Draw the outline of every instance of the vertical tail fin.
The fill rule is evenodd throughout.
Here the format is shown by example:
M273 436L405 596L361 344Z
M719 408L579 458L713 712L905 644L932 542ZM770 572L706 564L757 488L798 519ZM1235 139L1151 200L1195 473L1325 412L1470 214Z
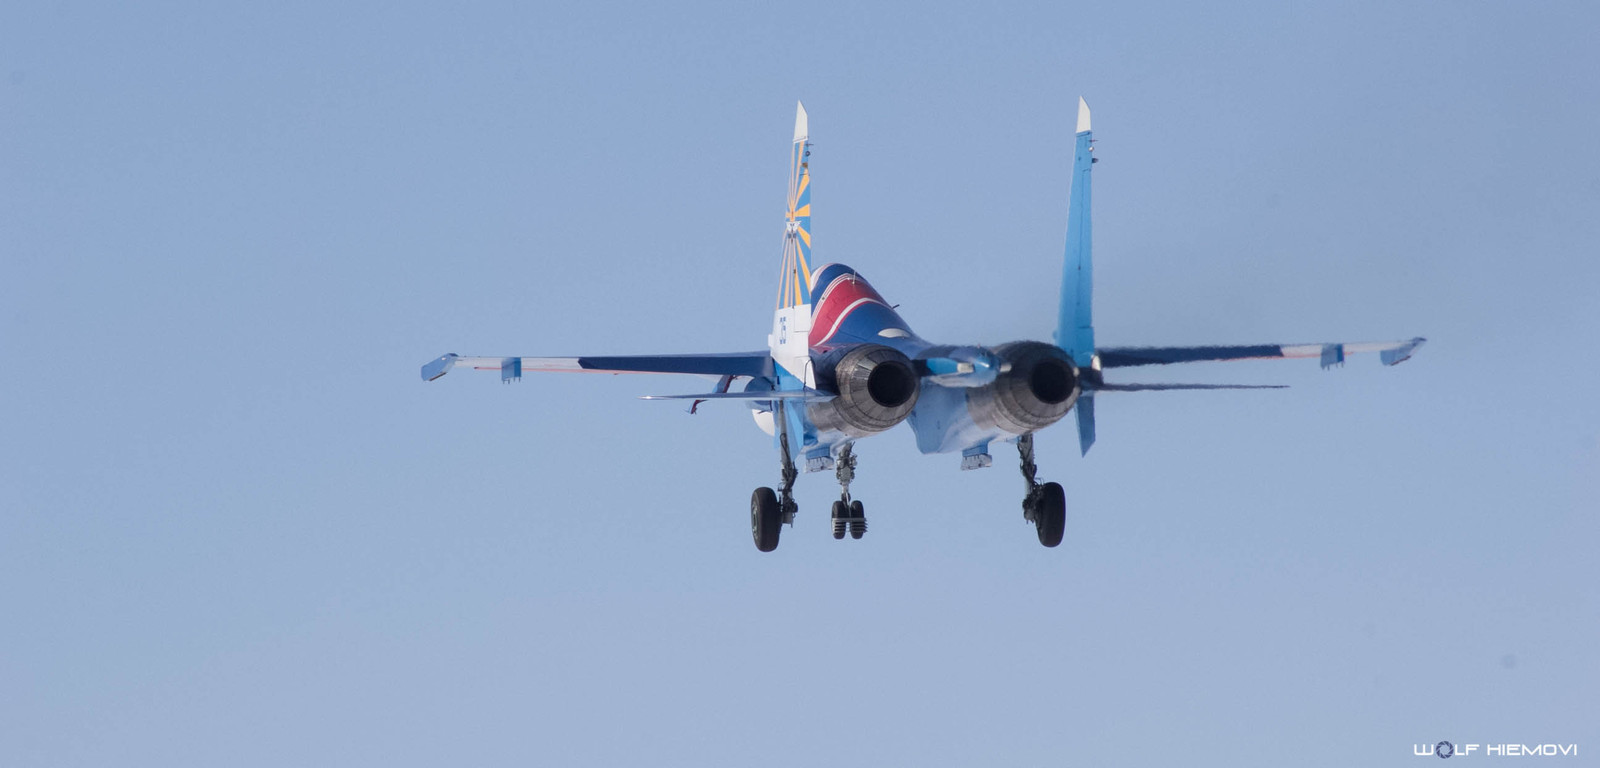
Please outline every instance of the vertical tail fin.
M815 385L810 359L809 335L812 321L811 274L811 230L808 117L803 104L797 102L797 107L789 176L782 264L772 331L769 337L769 351L775 363L776 389L783 391L801 390ZM775 402L776 416L781 421L773 436L787 455L800 455L804 444L805 426L802 407L784 407L782 399Z
M1080 369L1087 370L1094 363L1095 345L1092 317L1092 265L1091 176L1094 161L1090 111L1085 101L1080 97L1077 116L1076 141L1071 180L1063 276L1056 339L1056 344L1069 353ZM1096 438L1093 392L1084 391L1074 406L1082 455L1086 455Z
M783 263L778 292L777 309L811 304L810 290L811 256L808 118L803 105L798 102L790 168L785 225Z
M1056 340L1057 345L1069 353L1079 368L1089 368L1095 351L1092 319L1091 182L1093 140L1090 124L1090 112L1085 101L1080 97L1078 108L1076 142L1071 181L1063 277Z
M808 118L803 104L797 104L795 127L791 157L785 220L782 264L769 349L776 364L777 388L781 390L800 389L814 384L810 367L809 337L812 320L811 278L810 185L808 166Z

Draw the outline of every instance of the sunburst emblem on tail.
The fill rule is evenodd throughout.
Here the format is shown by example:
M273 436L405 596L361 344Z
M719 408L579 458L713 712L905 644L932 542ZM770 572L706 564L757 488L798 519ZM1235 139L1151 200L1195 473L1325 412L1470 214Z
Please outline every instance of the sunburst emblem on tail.
M785 224L783 264L776 306L780 309L811 304L810 287L811 269L810 196L808 162L809 153L807 117L803 105L798 105L792 153Z

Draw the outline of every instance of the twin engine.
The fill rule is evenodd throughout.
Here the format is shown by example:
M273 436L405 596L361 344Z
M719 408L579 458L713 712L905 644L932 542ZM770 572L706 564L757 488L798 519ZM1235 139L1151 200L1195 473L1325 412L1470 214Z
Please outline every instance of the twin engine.
M920 392L920 378L910 359L897 350L879 344L863 344L835 349L815 362L814 372L818 389L837 393L836 397L825 402L809 404L808 417L820 430L837 430L853 437L863 437L888 430L908 417L916 403Z
M837 394L830 400L807 404L807 417L821 431L836 431L859 438L887 431L909 417L921 393L921 378L916 365L905 354L887 346L869 343L837 348L812 361L817 389ZM1055 424L1071 410L1082 391L1079 372L1067 352L1047 342L1019 341L993 347L990 359L1000 371L989 383L965 388L966 409L974 425L1021 436ZM757 409L756 419L769 434L773 427L771 410ZM771 384L760 379L751 382L751 388L769 389Z
M994 353L1003 363L1002 371L992 384L967 390L968 412L977 425L1021 435L1042 429L1061 419L1073 406L1081 391L1077 369L1065 351L1053 345L1041 342L1023 341L1004 344L995 348Z

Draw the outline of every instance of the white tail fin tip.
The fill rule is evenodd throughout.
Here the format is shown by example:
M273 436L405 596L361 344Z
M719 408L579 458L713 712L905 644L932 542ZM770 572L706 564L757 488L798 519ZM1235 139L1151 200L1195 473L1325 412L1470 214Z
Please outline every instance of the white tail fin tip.
M1089 108L1084 99L1080 96L1078 107L1077 122L1076 133L1082 133L1091 130L1090 113Z
M808 139L808 117L802 102L797 102L797 109L795 126L794 141L799 142Z

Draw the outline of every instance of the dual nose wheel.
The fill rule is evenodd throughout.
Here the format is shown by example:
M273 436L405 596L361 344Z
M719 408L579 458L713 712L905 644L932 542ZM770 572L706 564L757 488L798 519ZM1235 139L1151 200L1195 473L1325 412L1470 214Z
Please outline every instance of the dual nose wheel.
M864 515L864 506L858 501L845 502L842 500L833 502L832 511L833 537L837 540L843 539L847 529L852 539L861 539L865 534L867 527Z

